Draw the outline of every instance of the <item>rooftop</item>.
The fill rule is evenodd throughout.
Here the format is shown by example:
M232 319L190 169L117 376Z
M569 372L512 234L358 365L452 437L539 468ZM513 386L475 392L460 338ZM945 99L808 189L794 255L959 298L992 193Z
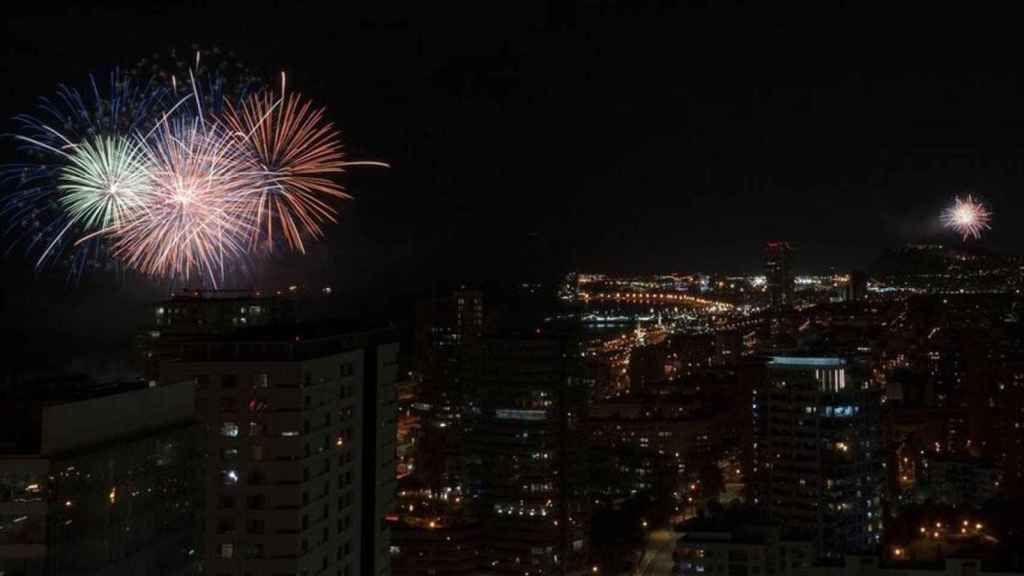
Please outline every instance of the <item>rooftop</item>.
M385 324L368 322L361 319L345 318L315 323L300 324L269 325L235 330L228 333L205 336L190 340L181 344L180 359L187 362L290 361L300 361L334 354L378 343L397 341L398 337L395 327Z

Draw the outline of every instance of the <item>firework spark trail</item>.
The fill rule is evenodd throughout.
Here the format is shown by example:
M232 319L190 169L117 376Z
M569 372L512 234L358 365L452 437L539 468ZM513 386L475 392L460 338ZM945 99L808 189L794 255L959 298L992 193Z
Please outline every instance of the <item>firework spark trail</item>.
M40 99L37 116L25 114L14 117L20 128L14 139L31 161L2 167L3 180L15 183L16 190L5 198L0 208L0 215L17 224L5 231L15 237L9 248L22 244L30 252L41 249L35 265L40 268L49 261L67 257L79 273L87 260L104 251L101 240L82 246L72 240L93 228L109 225L110 218L119 217L132 201L133 182L137 180L137 148L126 139L130 133L144 126L163 101L164 90L149 83L139 84L128 81L118 70L113 70L106 88L91 75L88 89L83 92L65 85L58 86L56 97ZM103 194L103 189L114 183L114 194Z
M268 91L245 98L238 108L228 104L222 121L239 140L247 170L258 177L260 184L245 195L245 205L255 224L249 239L251 246L273 251L275 226L289 247L301 253L305 252L304 237L322 238L324 224L336 221L337 210L331 202L351 198L331 176L342 173L347 166L360 165L388 166L379 162L347 162L342 148L340 134L331 123L324 119L324 108L317 108L298 94L285 95L285 79L282 73L281 97L276 97Z
M992 214L981 202L974 199L970 194L964 198L956 197L953 205L946 209L942 215L942 221L945 226L954 230L961 235L964 242L969 238L979 239L982 231L990 229L990 223Z
M101 137L93 141L87 141L74 147L68 155L69 164L61 170L59 189L65 194L60 198L73 220L81 222L87 230L102 229L120 225L132 212L141 208L146 184L143 149L136 139L116 137Z
M233 138L221 128L193 119L165 120L163 127L150 140L140 140L144 145L147 182L142 209L122 225L108 231L113 239L112 250L127 266L148 275L181 278L205 277L214 285L218 285L232 259L245 254L245 242L250 226L238 200L244 191L254 185L252 179L241 168Z
M36 265L42 265L58 245L63 243L66 235L73 229L82 229L89 232L108 227L121 221L127 211L141 206L139 194L143 185L143 170L140 147L131 140L120 137L101 137L75 144L58 132L48 127L42 127L67 144L58 148L32 138L19 136L15 138L65 159L66 164L59 169L59 181L55 193L58 203L65 208L64 217L54 224L54 229L58 229L38 259Z
M68 256L80 275L86 262L118 266L152 276L186 282L194 278L217 286L229 270L246 269L250 257L269 254L279 240L294 250L304 254L308 240L323 238L325 224L336 221L338 202L350 197L334 179L350 165L388 166L380 162L346 161L339 132L325 117L325 110L296 94L286 94L284 73L279 96L268 90L253 94L250 79L228 92L222 77L201 78L189 69L189 94L170 97L181 87L173 73L170 86L152 88L128 82L115 71L106 95L93 78L85 93L60 85L56 98L41 100L39 116L17 116L22 131L14 137L32 161L0 168L0 179L16 184L16 190L0 204L0 215L17 224L6 229L22 236L17 241L32 251L42 247L36 266Z

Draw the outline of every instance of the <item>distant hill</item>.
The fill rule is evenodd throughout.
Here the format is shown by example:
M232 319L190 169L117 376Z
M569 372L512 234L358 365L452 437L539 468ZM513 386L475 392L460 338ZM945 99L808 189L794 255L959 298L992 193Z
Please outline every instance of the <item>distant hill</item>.
M921 276L974 274L998 272L1006 272L1024 265L1024 258L999 254L979 246L948 246L937 244L910 244L897 248L885 250L871 265L869 271L872 277L887 276Z

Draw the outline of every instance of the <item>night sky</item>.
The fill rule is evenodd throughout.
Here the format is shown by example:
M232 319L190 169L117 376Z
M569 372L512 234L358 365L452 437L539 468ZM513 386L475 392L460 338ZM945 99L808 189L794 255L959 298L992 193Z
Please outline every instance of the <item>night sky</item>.
M957 40L938 30L916 38L897 26L881 31L838 14L816 15L812 32L787 15L736 9L708 11L609 2L461 3L447 7L425 1L388 7L374 1L332 12L319 3L220 3L211 8L192 3L126 8L61 7L39 2L8 9L1 56L5 73L0 95L3 129L61 82L79 84L118 65L128 69L147 54L189 49L192 44L229 50L268 77L285 68L291 87L323 103L344 133L351 158L388 160L392 169L354 169L345 180L356 200L346 206L328 241L304 258L281 258L263 266L254 283L329 282L346 291L384 295L427 287L438 281L514 280L545 276L569 268L614 272L695 271L754 272L760 267L759 245L764 239L787 238L799 245L798 271L866 266L882 249L912 241L959 242L937 228L938 213L954 194L971 192L984 198L997 214L985 246L1017 254L1024 243L1024 229L1015 224L1024 203L1024 102L1019 68L979 64L985 60L945 57ZM102 329L121 302L140 302L165 289L137 279L88 278L69 288L61 271L39 276L17 250L5 257L4 316L14 319L16 337L44 334L56 324L73 333ZM887 42L893 36L903 38L899 51ZM11 156L11 142L3 142L3 158Z

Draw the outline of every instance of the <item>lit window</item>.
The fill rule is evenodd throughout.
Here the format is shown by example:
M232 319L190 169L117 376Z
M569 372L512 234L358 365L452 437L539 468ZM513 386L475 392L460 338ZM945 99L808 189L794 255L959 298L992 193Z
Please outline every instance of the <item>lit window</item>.
M231 422L224 422L221 427L221 435L228 437L237 437L239 434L239 427L237 423Z
M222 543L220 550L220 557L225 559L229 559L233 557L233 544L229 543Z
M236 470L229 470L225 469L227 470L222 470L222 478L225 485L233 485L238 484L239 476Z

